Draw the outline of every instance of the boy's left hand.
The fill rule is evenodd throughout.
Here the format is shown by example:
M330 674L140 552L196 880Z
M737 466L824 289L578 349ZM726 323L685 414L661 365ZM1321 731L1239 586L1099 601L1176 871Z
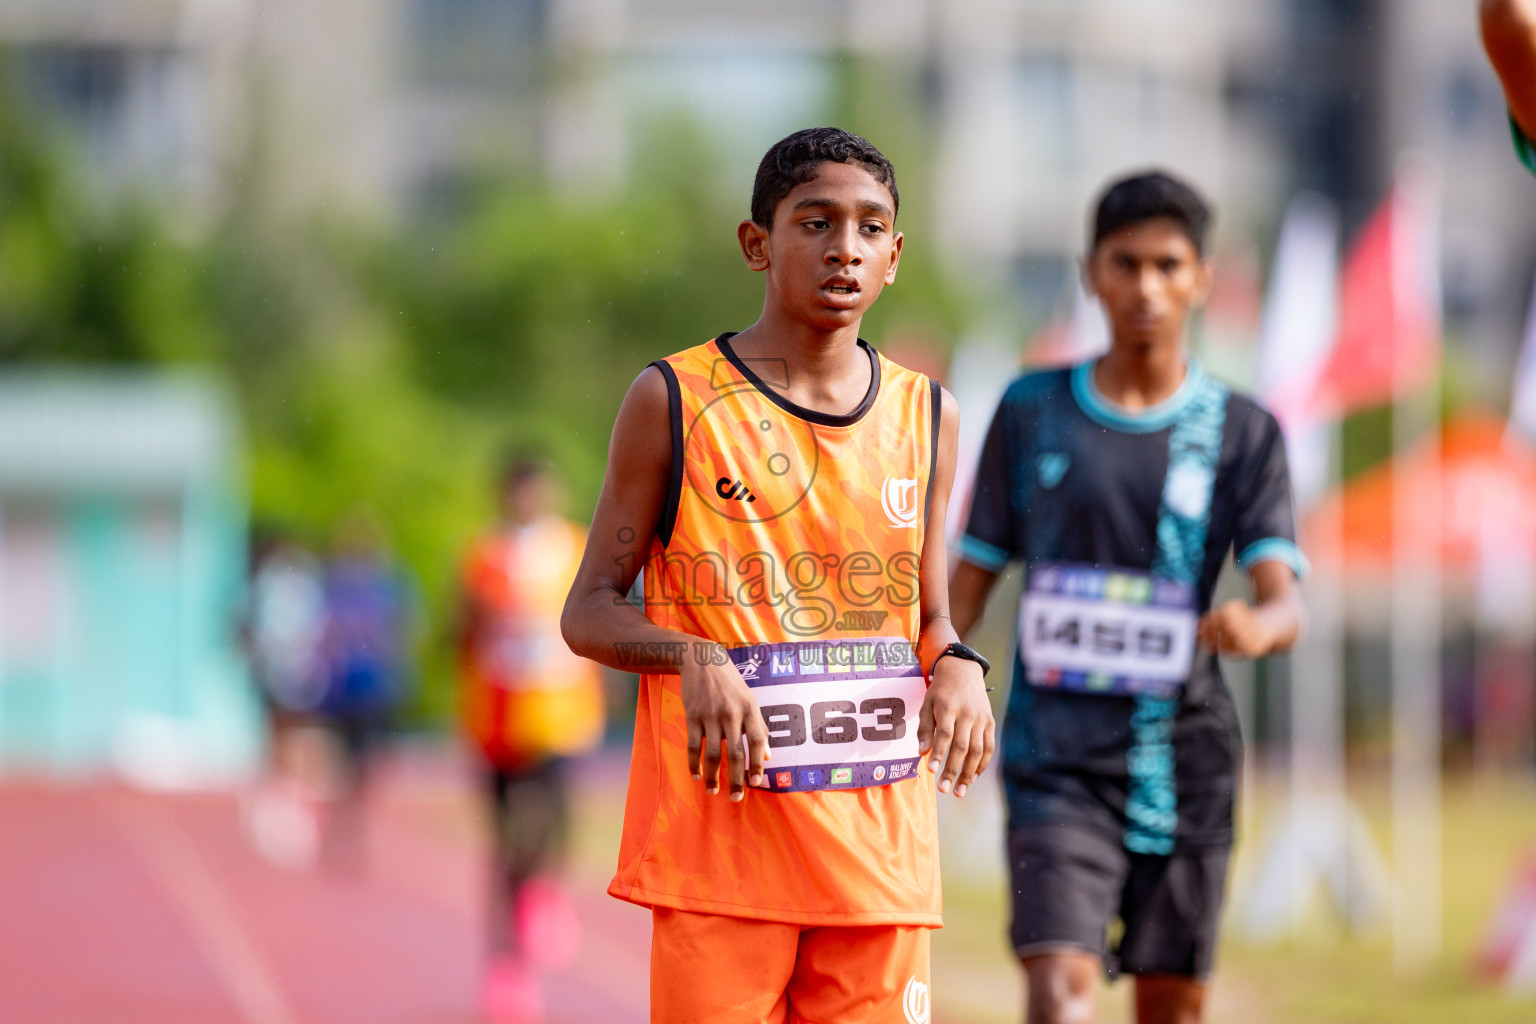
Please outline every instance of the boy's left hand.
M1197 628L1197 641L1205 648L1224 655L1246 658L1258 658L1271 653L1275 644L1275 638L1252 606L1240 599L1232 599L1213 609L1200 619Z
M930 682L919 716L918 740L921 753L929 758L930 768L940 774L938 791L963 796L968 786L990 763L995 746L995 724L981 668L974 662L951 656L941 658L933 668Z

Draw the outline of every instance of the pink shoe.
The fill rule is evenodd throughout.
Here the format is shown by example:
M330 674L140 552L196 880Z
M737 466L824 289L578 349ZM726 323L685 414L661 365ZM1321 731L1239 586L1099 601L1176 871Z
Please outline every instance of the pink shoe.
M487 966L483 989L483 1002L486 1015L495 1024L533 1024L542 1020L544 1015L543 995L537 976L515 954L503 954L495 955Z
M553 880L546 878L534 878L525 883L518 895L513 924L520 948L526 952L529 963L541 969L558 970L569 966L576 961L580 945L580 926L574 905L563 889Z

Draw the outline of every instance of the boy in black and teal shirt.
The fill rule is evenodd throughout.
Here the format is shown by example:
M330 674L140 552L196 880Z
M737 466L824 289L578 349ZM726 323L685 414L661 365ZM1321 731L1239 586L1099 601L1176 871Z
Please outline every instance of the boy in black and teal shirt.
M1510 112L1510 122L1517 153L1524 164L1536 174L1536 112L1536 0L1481 0L1480 11L1482 37L1491 62L1503 85Z
M1002 735L1013 896L1012 942L1029 975L1029 1024L1090 1020L1097 980L1107 965L1137 975L1138 1017L1144 1021L1197 1021L1211 964L1231 845L1240 748L1237 716L1215 654L1256 657L1289 647L1300 631L1301 611L1296 581L1304 566L1295 538L1285 446L1273 416L1213 378L1183 352L1187 318L1208 293L1212 272L1203 255L1209 208L1191 188L1163 173L1126 178L1106 191L1096 210L1084 278L1105 307L1113 336L1109 353L1075 367L1024 374L1007 389L984 442L969 518L951 584L951 615L962 637L978 618L993 583L1010 561L1024 564L1027 590L1019 612L1019 651ZM1256 602L1231 601L1212 609L1212 591L1230 551L1252 579ZM1124 927L1113 949L1106 939L1116 918Z

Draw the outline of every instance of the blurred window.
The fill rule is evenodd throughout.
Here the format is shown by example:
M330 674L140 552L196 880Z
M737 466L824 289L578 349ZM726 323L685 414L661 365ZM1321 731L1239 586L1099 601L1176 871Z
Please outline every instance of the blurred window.
M189 154L192 143L190 82L185 75L186 57L171 47L156 45L82 45L50 44L19 46L9 54L22 102L54 119L82 147L98 168L110 175L135 175L151 179L172 169Z
M548 0L410 0L407 61L413 73L426 85L444 87L513 88L530 84L536 79L548 21Z
M705 131L722 159L720 180L732 182L732 196L742 180L750 181L762 152L763 140L781 137L810 123L819 123L828 116L827 103L838 89L833 68L823 56L764 46L755 50L682 48L640 55L625 61L615 81L616 91L625 98L631 123L664 137L666 130L689 124Z
M1019 59L1014 68L1015 97L1020 119L1019 158L1022 164L1021 170L1060 171L1072 167L1077 160L1074 110L1077 85L1071 64L1065 56L1053 55L1027 55Z
M1506 115L1504 99L1494 80L1481 66L1461 63L1450 70L1443 79L1440 94L1440 106L1449 136L1456 138L1468 139L1479 136L1496 136L1501 149L1505 142L1503 129Z
M1027 321L1041 325L1066 305L1073 293L1073 278L1074 264L1059 253L1037 253L1024 253L1015 259L1013 269L1014 290Z

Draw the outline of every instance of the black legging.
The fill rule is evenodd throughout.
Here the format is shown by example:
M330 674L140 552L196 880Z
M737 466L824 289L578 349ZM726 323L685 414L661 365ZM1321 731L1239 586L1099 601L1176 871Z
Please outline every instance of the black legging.
M494 866L491 933L493 951L514 948L518 939L510 925L513 912L524 885L532 878L564 859L569 833L569 802L564 761L556 759L532 766L513 770L492 767L487 776L494 810Z

